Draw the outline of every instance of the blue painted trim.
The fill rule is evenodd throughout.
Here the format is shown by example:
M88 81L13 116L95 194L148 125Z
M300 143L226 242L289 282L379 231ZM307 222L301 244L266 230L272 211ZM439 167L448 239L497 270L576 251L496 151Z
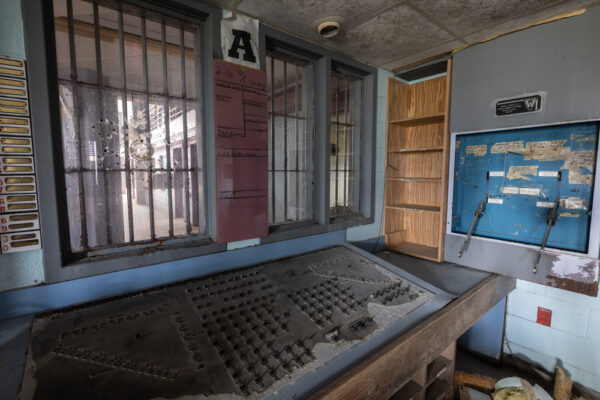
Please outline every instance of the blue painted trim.
M61 308L121 295L141 290L237 268L300 254L343 243L345 239L345 230L333 232L236 250L217 253L208 255L90 277L81 279L0 293L0 320L11 318L23 315Z

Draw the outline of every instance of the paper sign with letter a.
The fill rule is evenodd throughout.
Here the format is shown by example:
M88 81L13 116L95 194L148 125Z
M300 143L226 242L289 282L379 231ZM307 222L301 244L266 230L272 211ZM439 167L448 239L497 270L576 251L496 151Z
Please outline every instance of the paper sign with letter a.
M217 243L224 243L267 236L268 232L268 164L267 105L266 72L241 66L220 60L214 60L215 129L217 209Z
M258 49L258 42L259 38L258 31L259 27L258 20L241 15L235 14L228 12L221 22L222 52L223 60L257 69L260 69L260 65Z

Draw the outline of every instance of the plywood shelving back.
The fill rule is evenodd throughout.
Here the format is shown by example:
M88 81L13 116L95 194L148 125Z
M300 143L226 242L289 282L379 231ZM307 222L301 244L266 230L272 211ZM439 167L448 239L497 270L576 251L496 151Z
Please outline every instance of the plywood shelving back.
M447 125L447 80L445 76L410 85L392 79L388 79L388 106L387 113L388 121L386 162L385 207L384 211L386 246L390 249L407 254L432 260L441 261L443 257L443 233L446 197L448 132Z

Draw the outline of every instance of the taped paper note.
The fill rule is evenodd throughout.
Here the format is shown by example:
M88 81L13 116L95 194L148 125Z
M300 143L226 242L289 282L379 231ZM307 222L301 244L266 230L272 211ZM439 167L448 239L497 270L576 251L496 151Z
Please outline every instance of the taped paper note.
M561 206L565 209L585 210L586 208L586 203L585 199L578 197L569 197L565 199L561 199Z
M512 180L513 179L531 180L531 178L524 175L537 175L538 166L511 166L508 171L507 178Z
M538 188L531 188L523 187L519 189L519 194L522 195L527 195L538 196L540 192L540 189Z
M488 198L488 203L491 204L503 204L503 199L501 198Z
M509 186L505 186L507 187L503 187L502 192L504 194L519 194L519 188L517 187Z
M536 207L545 208L553 208L555 203L553 202L542 202L540 201L536 203Z
M500 142L496 143L491 147L490 152L492 154L504 153L509 152L517 152L521 153L524 149L524 141L513 141L509 142Z
M492 177L503 177L504 175L504 171L489 171L489 176Z
M541 177L558 177L558 171L539 171L538 176Z
M487 152L487 145L475 145L473 146L467 146L466 149L466 153L468 154L472 154L477 157L479 157L484 156Z
M580 216L580 214L578 213L566 212L562 212L564 213L560 213L560 217L566 217L575 218L579 218Z

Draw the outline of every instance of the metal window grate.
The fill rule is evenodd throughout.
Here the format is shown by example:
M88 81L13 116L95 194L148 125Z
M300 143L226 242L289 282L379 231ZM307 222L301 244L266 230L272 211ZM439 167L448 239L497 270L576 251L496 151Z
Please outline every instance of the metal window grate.
M205 218L201 162L202 154L200 119L199 57L200 29L195 25L124 3L89 2L82 0L54 0L54 14L65 174L72 253L81 253L141 243L156 243L160 240L204 235Z
M362 80L357 78L334 72L331 78L331 105L330 144L331 148L330 165L330 216L334 217L358 215L361 211L359 202L360 196L360 152L362 92Z
M269 224L278 225L313 220L313 190L314 178L313 165L314 125L313 121L314 105L314 88L313 67L311 63L269 50L266 58L269 124Z

